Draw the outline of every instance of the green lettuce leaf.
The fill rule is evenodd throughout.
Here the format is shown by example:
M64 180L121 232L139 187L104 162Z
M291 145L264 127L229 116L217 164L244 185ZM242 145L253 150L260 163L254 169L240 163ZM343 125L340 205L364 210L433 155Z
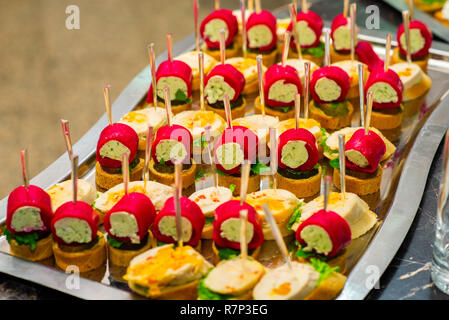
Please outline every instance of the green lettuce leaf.
M216 293L212 291L204 284L205 278L204 278L199 281L198 288L198 297L203 300L227 300L231 298L233 297L230 295L225 295Z
M113 247L116 248L120 248L123 244L123 243L109 236L107 236L108 243Z
M330 160L329 163L333 168L335 168L340 169L339 158L335 158L337 159Z
M240 253L239 251L229 248L221 248L223 249L219 249L219 256L220 260L230 260L238 256Z
M34 251L36 247L39 236L36 232L29 233L25 235L14 235L6 228L3 233L6 237L8 243L14 239L20 245L28 245L32 251Z
M325 262L319 259L311 258L310 261L311 264L315 270L316 271L320 274L319 279L317 283L317 286L324 280L333 272L337 272L341 269L337 266L338 267L331 267Z
M302 208L303 202L299 202L301 203L297 206L289 220L287 224L287 230L292 231L292 226L297 222L298 222L301 217L302 212Z
M235 184L231 184L230 183L229 188L231 191L232 192L234 192L235 188L236 190L236 185Z
M215 219L214 220L214 216L209 216L205 217L205 224L211 224L213 223Z
M308 48L302 48L301 50L303 54L307 54L312 55L316 57L323 57L325 52L325 46L323 42L320 42L316 47Z
M183 101L187 103L190 103L191 101L187 96L182 89L178 89L175 94L175 99L173 100Z

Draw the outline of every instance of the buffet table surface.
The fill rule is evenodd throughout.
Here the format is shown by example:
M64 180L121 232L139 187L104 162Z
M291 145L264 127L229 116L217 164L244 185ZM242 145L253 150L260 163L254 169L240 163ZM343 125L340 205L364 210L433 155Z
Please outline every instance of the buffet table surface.
M430 170L424 194L417 214L409 232L396 256L380 280L379 284L370 293L366 299L397 300L427 299L438 300L449 300L449 297L437 289L430 278L430 271L434 234L438 192L442 173L442 144L440 144ZM0 273L0 299L73 299L73 297L45 287ZM380 1L364 0L358 0L358 13L357 24L363 27L366 16L365 7L372 4L378 5L381 13L381 31L395 33L397 27L401 22L401 15L387 5ZM324 20L330 21L340 9L342 1L317 0L312 2L315 10L321 14Z

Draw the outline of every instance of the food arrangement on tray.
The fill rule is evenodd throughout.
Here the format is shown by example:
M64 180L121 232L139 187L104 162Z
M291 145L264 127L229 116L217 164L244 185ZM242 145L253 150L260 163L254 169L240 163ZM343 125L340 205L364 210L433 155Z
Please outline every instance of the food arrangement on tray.
M62 120L62 129L72 167L72 178L45 190L29 184L26 167L26 151L22 152L24 184L11 192L8 201L5 235L11 255L62 269L75 265L84 277L124 288L151 299L280 299L287 300L335 299L344 287L347 275L374 235L387 210L385 185L394 180L392 166L404 129L414 124L433 82L426 72L433 37L428 27L405 12L397 34L398 46L391 51L392 35L386 38L385 61L379 57L369 42L358 40L358 29L355 23L356 5L343 0L343 13L335 17L330 30L323 30L323 20L303 0L299 13L295 2L289 7L290 19L277 19L271 12L262 9L260 1L249 1L249 9L242 0L240 10L221 9L217 0L215 9L199 24L198 3L194 1L196 49L174 58L171 33L167 37L168 59L156 67L153 43L149 49L152 82L144 103L113 124L108 87L103 88L109 123L98 135L94 178L78 179L78 156L73 153L67 120Z

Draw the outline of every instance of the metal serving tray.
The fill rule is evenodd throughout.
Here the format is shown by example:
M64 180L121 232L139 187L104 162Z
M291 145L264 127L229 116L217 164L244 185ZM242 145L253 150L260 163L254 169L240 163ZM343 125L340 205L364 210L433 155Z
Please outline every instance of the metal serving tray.
M424 189L431 162L449 122L449 98L447 94L449 87L449 53L441 50L432 49L433 59L429 61L428 73L434 82L422 108L404 118L400 140L396 143L397 151L385 166L382 186L376 202L372 207L379 217L378 225L365 235L351 243L347 250L347 263L345 272L348 277L346 284L338 299L363 299L374 286L395 255L407 233L417 211ZM130 292L126 284L120 283L112 279L109 268L84 275L79 280L79 286L72 288L70 275L55 268L53 262L35 263L8 255L8 245L5 237L0 236L0 272L33 282L84 299L137 299L141 298ZM114 120L118 120L120 116L142 105L151 80L149 66L134 78L112 105ZM107 116L103 116L74 146L74 153L79 155L81 177L92 181L94 175L95 149L99 133L107 124ZM65 153L51 165L34 178L30 182L45 189L70 177L70 165L68 157ZM382 33L374 34L362 30L359 39L371 42L381 56L384 51L385 38ZM174 46L174 55L194 49L194 38L192 34ZM266 241L259 258L276 252L274 241ZM4 226L6 211L7 198L0 200L0 227ZM274 12L279 18L286 17L288 13L284 7ZM166 59L166 52L157 59L157 65ZM357 116L352 125L357 125Z

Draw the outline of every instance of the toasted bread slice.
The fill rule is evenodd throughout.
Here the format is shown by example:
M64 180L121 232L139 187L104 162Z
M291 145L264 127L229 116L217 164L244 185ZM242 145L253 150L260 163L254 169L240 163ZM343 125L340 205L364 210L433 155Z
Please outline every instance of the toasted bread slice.
M105 171L102 167L98 161L96 164L95 181L98 191L103 192L123 182L123 177L122 173L109 173ZM139 158L139 162L131 171L130 177L130 181L137 181L141 179L144 166L144 160Z
M236 40L234 40L233 46L229 48L226 48L225 53L226 58L230 58L239 56L241 47L236 38ZM216 60L221 62L221 57L220 50L212 50L208 48L204 43L201 47L201 51L205 52Z
M213 260L213 262L215 265L219 263L221 260L219 256L219 250L216 245L215 242L212 242ZM248 252L250 257L254 258L252 259L257 259L261 250L261 246L253 250L248 250L251 252Z
M39 261L47 259L53 255L52 247L53 243L53 239L51 234L48 236L38 241L37 241L35 250L31 250L29 246L25 244L19 245L15 239L12 239L9 244L10 246L10 253L15 256L21 258L31 261Z
M381 180L383 171L382 166L381 168L380 164L376 172L376 175L371 178L367 179L362 179L348 175L346 175L346 191L354 193L358 195L365 195L375 193L380 189ZM341 185L340 184L340 170L334 167L333 177L333 181L336 188L340 190Z
M403 113L404 107L401 105L398 112L390 114L375 110L375 109L372 110L371 121L371 126L376 128L380 130L391 130L397 128L401 126L404 112Z
M56 265L61 269L65 271L68 267L74 265L78 267L80 272L87 272L98 268L102 266L106 261L106 244L104 235L98 231L97 234L99 237L98 242L91 248L87 250L76 252L67 252L62 250L57 242L53 242L53 251Z
M304 300L330 300L336 298L343 288L345 284L346 280L346 276L338 272L332 272L329 276L320 283L318 287L313 290L312 293Z
M400 56L400 52L398 47L396 47L393 49L393 53L391 57L391 63L392 65L397 63L408 62ZM428 62L430 58L430 54L428 54L424 59L416 60L411 61L422 69L424 73L427 73L427 68Z
M162 184L167 185L172 185L174 182L174 173L163 173L159 172L154 168L155 164L154 160L151 159L149 163L149 173L151 178ZM195 183L195 176L197 167L196 163L192 160L192 164L188 170L182 170L181 174L182 182L183 189L187 189Z
M271 116L278 117L279 121L281 121L289 119L293 117L294 117L294 112L295 112L294 108L292 108L287 112L278 111L272 108L266 107L265 110L265 114ZM262 114L262 108L260 100L260 96L259 96L255 99L254 103L255 113L258 114Z
M322 170L320 165L317 174L309 178L305 179L293 179L285 177L278 173L276 175L278 188L287 190L293 193L299 198L304 198L312 196L316 194L320 191L321 181L321 176Z
M192 107L192 103L190 102L191 103L187 103L180 105L172 105L171 108L172 114L174 114L174 115L184 111L190 110ZM158 107L165 108L165 103L158 101ZM192 97L189 98L192 100Z
M233 119L236 119L244 116L246 112L246 108L247 104L246 99L242 96L243 101L242 105L231 109L231 114ZM225 109L214 108L209 105L206 99L205 103L205 107L207 111L213 111L219 115L224 119L226 119L226 113Z
M108 250L109 263L115 266L122 267L127 267L132 259L136 256L152 248L153 241L153 237L151 231L149 231L148 239L146 244L141 248L137 250L125 250L111 246L108 242L107 246Z
M309 106L310 117L318 121L323 128L330 130L337 130L341 128L351 126L352 117L354 110L352 103L348 99L347 104L348 108L348 112L345 116L339 117L333 117L326 114L323 110L316 106L315 101L310 101Z
M262 53L262 62L264 66L269 67L275 64L277 59L278 54L278 50L276 49L274 49L274 50L266 54ZM247 52L247 58L250 58L256 60L256 59L259 54L260 53Z
M240 190L241 178L239 177L229 175L225 174L224 175L220 174L218 176L219 185L222 186L229 188L231 184L235 186L233 193L234 196L239 196L240 194ZM260 175L256 174L252 175L250 174L248 182L248 186L247 193L249 193L257 191L260 189Z

